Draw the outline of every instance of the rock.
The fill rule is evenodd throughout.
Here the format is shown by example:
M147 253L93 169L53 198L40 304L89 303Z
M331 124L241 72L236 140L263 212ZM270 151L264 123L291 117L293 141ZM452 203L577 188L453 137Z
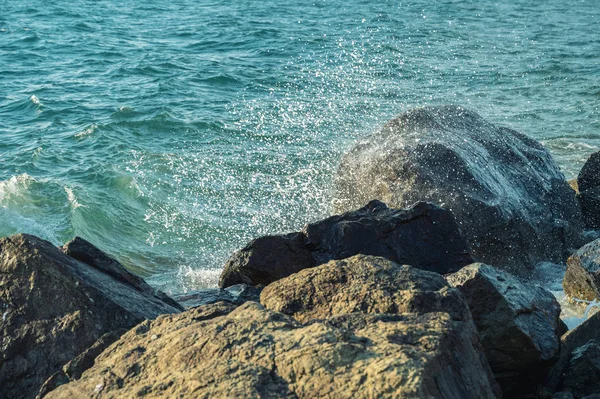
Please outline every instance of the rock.
M429 397L452 398L491 398L500 396L487 367L476 348L478 341L473 328L465 328L464 322L454 320L446 313L383 315L350 314L303 325L284 315L266 310L258 303L248 302L238 307L230 303L221 302L199 307L177 315L162 316L153 321L148 321L131 330L98 357L95 366L84 373L81 379L59 387L46 398L85 397L93 394L104 397L126 398L148 395L154 397L224 397L301 398L327 397L344 398L418 398Z
M595 393L600 392L600 345L596 340L592 340L584 345L576 349L572 352L569 364L564 373L562 385L562 390L571 392L574 396L580 398Z
M350 258L331 261L323 265L302 271L270 284L261 292L261 303L268 309L289 315L301 322L317 319L323 320L335 316L357 312L380 314L446 312L455 320L471 320L469 310L462 295L457 289L450 287L442 276L436 273L417 269L406 265L401 266L384 258L362 255L356 255Z
M597 229L600 228L600 151L591 155L584 165L578 176L578 180L579 193L578 198L586 227Z
M453 274L446 276L449 283L460 290L467 300L475 325L479 332L485 353L496 378L505 394L513 390L520 389L522 385L532 385L530 379L535 380L540 373L552 366L559 354L561 333L564 328L560 321L560 306L552 294L540 287L521 282L515 277L506 272L484 264L478 263L468 266Z
M381 130L358 143L343 157L336 176L335 208L339 212L359 207L373 199L378 199L393 207L403 207L418 201L429 201L440 205L453 212L460 227L471 244L474 257L480 261L521 274L527 274L538 261L564 262L570 249L580 247L581 214L572 190L550 154L541 144L516 131L491 124L475 113L457 106L420 107L409 111L386 124Z
M591 301L600 298L600 238L594 241L585 245L569 258L567 262L567 269L562 284L566 295L572 298L587 300Z
M315 262L309 250L305 248L305 236L301 233L293 233L285 235L264 236L251 241L247 246L233 254L226 263L219 280L219 288L225 288L236 284L259 285L265 285L306 268L315 266Z
M125 269L119 262L105 253L83 238L76 237L71 241L64 245L61 249L64 253L75 259L87 264L134 288L143 293L160 298L164 302L180 310L184 309L174 300L161 291L154 289L141 278Z
M261 292L263 287L258 288L242 284L238 284L222 289L217 288L215 289L202 289L187 293L173 296L175 300L187 309L218 302L225 301L240 305L248 301L252 301L259 302Z
M0 385L3 398L34 398L45 380L87 349L105 334L124 328L128 329L145 319L152 319L161 314L178 312L179 308L118 278L86 263L81 262L65 254L48 242L33 236L23 234L0 239L0 310L2 317L0 328ZM113 265L116 273L118 267Z
M458 228L451 212L429 203L418 202L408 209L391 209L379 201L372 201L361 209L332 217L307 225L301 232L283 236L274 236L262 237L252 242L229 258L218 284L223 288L240 283L251 285L262 284L266 285L297 272L336 259L342 259L358 254L381 256L401 264L408 264L421 269L444 273L452 272L473 261L468 244Z
M564 334L561 338L561 349L559 359L548 374L545 383L549 390L554 391L558 390L569 364L572 352L592 341L600 342L600 312L594 314L578 326Z

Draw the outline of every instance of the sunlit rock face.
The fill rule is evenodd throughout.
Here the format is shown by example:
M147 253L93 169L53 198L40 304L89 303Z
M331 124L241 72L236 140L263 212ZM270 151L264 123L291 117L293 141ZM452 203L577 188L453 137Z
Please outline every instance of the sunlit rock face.
M539 261L564 261L569 249L580 245L581 214L572 191L551 155L541 144L516 131L491 124L475 113L457 106L420 107L409 111L386 124L381 130L358 143L343 157L337 173L334 205L337 212L352 209L378 198L393 207L405 207L417 201L429 201L451 210L471 244L474 256L479 260L518 273L526 273Z

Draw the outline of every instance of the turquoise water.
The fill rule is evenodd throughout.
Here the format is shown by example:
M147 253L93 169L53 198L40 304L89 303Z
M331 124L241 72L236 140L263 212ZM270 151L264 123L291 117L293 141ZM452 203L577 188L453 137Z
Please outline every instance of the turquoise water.
M542 141L556 158L567 177L574 177L588 155L600 147L600 1L493 1L298 1L246 0L227 2L198 0L152 1L110 0L55 2L2 0L0 4L0 236L29 231L59 244L78 234L111 253L155 285L173 293L213 285L228 254L257 235L295 230L330 213L331 179L343 151L401 111L418 105L452 103L468 106L495 123L510 126Z

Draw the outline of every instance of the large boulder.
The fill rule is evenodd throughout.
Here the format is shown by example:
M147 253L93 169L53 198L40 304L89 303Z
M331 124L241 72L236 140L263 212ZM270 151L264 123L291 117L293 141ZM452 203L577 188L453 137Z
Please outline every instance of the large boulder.
M457 270L473 261L468 243L461 233L451 212L429 203L419 202L407 209L390 209L383 203L375 200L358 210L331 217L305 226L302 232L279 236L262 237L249 243L247 246L233 254L226 264L219 281L219 286L223 288L240 283L251 285L268 284L302 270L336 259L342 259L358 254L381 256L401 264L409 264L415 267L440 273L449 273Z
M454 320L471 321L469 310L461 293L456 289L451 287L442 276L436 273L417 269L407 265L400 265L384 258L362 255L356 255L350 258L331 261L323 265L302 271L268 285L261 293L261 302L266 308L292 316L298 321L305 322L315 319L326 319L333 316L358 312L380 314L447 312Z
M552 392L558 390L562 383L565 375L568 371L572 355L577 349L583 347L591 341L600 342L600 311L591 316L580 325L564 334L561 338L561 347L560 356L558 360L552 368L546 379L546 385L548 390Z
M0 396L8 398L33 398L47 378L56 373L62 373L61 368L86 350L105 334L124 329L128 329L145 319L152 319L161 314L179 312L181 308L174 302L164 300L164 294L156 295L140 284L136 285L127 280L128 272L117 263L112 264L112 272L72 258L48 242L30 235L18 235L0 239L0 309L2 316L0 327Z
M587 227L596 229L600 228L600 152L596 152L589 157L579 174L577 179L579 192L578 198L582 213L584 222Z
M462 292L467 301L476 327L479 332L485 353L496 378L504 393L521 389L523 385L531 385L531 381L540 377L542 372L549 369L558 357L560 349L560 338L563 328L560 318L560 306L552 294L539 286L522 282L508 273L484 264L477 263L468 266L453 274L446 276L448 282Z
M373 199L378 199L393 207L403 207L422 200L432 202L452 211L471 245L474 257L483 262L518 273L526 274L540 261L562 262L567 258L569 249L580 246L581 214L572 190L550 154L541 144L516 131L491 124L475 113L457 106L421 107L408 111L388 123L378 132L359 142L343 157L336 176L335 207L337 211L344 211L358 207Z
M600 297L600 238L594 241L585 245L569 258L567 262L567 269L562 283L565 293L570 297L585 300L594 300Z
M490 398L500 396L486 363L482 363L475 328L465 328L465 323L453 320L447 313L384 315L351 314L303 325L285 315L266 310L260 304L248 302L238 307L234 304L222 302L199 307L177 315L162 316L153 321L144 322L124 335L96 359L96 364L82 375L81 379L59 387L46 398L84 397L131 398L147 395L154 397L218 397L305 398L324 397L347 398L425 398Z
M591 394L600 392L600 345L596 340L592 340L584 345L574 350L571 354L569 363L563 375L561 390L571 392L575 398L581 398Z

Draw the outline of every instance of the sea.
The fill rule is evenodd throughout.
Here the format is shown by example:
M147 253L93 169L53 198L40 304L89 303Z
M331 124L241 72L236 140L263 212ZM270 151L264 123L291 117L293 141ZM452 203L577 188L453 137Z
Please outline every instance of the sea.
M229 254L257 236L301 230L304 224L331 215L332 181L342 153L396 115L412 107L450 103L470 108L491 122L516 129L542 142L555 158L567 178L574 178L589 155L600 149L600 0L423 0L401 1L369 0L170 0L72 0L68 1L0 0L0 236L24 232L40 236L58 245L80 235L112 255L157 288L173 294L214 286Z

